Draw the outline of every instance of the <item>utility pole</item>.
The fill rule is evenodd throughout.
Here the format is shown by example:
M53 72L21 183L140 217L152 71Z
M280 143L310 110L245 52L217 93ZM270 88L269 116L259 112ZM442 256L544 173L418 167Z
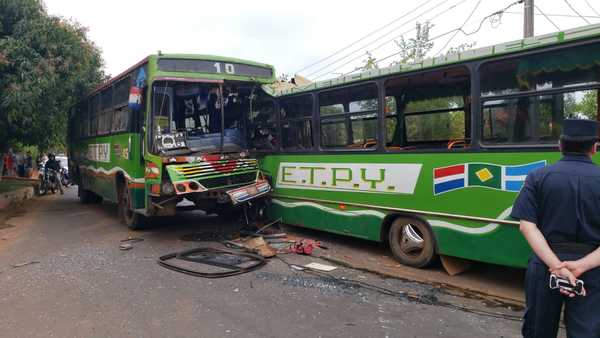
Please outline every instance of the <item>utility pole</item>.
M524 25L523 34L524 38L531 37L534 35L534 0L524 0Z

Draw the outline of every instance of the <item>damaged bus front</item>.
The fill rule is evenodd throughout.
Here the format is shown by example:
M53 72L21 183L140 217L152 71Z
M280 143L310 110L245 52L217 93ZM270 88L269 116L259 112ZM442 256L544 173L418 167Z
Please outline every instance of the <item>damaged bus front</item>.
M224 215L229 215L236 212L231 208L265 195L271 190L269 183L261 177L256 159L249 157L248 146L248 124L246 118L268 98L257 83L234 81L175 79L157 78L152 85L151 132L151 152L161 158L155 166L147 166L146 179L151 183L160 184L160 191L152 192L153 205L160 205L160 211L167 205L173 205L185 198L200 209Z
M78 185L78 193L82 203L92 203L104 200L118 203L122 221L132 229L142 228L147 217L174 214L183 208L201 209L207 212L228 216L238 215L245 206L255 203L271 191L269 183L262 177L256 160L248 154L255 142L271 142L266 133L256 136L255 127L250 120L273 112L274 99L263 91L263 87L275 81L273 66L243 60L205 55L159 54L150 56L99 87L84 100L72 108L69 117L69 152L74 179Z

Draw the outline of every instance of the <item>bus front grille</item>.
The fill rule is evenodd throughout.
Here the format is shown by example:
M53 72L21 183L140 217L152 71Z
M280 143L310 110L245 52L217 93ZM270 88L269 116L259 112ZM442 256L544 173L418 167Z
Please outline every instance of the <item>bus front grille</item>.
M240 174L252 173L254 176L258 170L257 159L238 159L236 160L226 160L206 161L195 163L168 166L169 172L173 171L178 178L187 180L192 179L200 181L204 181L207 179L217 179L223 176L232 175L237 176Z
M251 173L247 173L236 175L223 176L203 179L198 180L205 188L209 189L213 189L217 188L230 186L245 185L250 184L256 181L257 175L255 171Z

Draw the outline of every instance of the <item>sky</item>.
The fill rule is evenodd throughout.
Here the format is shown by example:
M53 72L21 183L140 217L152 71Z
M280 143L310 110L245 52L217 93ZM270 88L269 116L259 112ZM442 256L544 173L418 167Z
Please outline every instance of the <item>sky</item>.
M209 54L240 58L274 65L278 74L292 75L298 72L312 80L320 80L335 77L359 68L370 52L382 68L396 59L392 55L399 51L395 42L402 37L407 39L414 36L416 22L430 21L433 25L429 36L435 39L429 57L464 43L475 43L475 48L523 38L523 4L512 5L504 14L492 16L492 20L483 18L512 4L516 0L395 0L343 1L331 0L277 1L271 0L255 1L233 0L226 1L158 0L44 0L48 13L76 21L89 29L88 36L101 49L107 74L115 76L150 54L160 51L167 53ZM600 22L600 0L536 0L535 35L571 28ZM460 27L469 34L445 34ZM333 56L310 67L305 67L332 55ZM352 47L339 51L353 43Z

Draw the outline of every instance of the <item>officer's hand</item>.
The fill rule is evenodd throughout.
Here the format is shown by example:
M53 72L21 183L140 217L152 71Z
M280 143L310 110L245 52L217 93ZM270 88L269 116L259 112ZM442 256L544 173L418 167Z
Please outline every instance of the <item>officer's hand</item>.
M583 263L582 264L581 260L576 260L578 261L566 261L562 263L559 267L560 268L565 268L567 269L577 278L583 274L587 270Z
M562 266L562 264L556 268L551 270L551 274L552 273L558 276L568 279L571 284L575 286L577 277L567 268Z

